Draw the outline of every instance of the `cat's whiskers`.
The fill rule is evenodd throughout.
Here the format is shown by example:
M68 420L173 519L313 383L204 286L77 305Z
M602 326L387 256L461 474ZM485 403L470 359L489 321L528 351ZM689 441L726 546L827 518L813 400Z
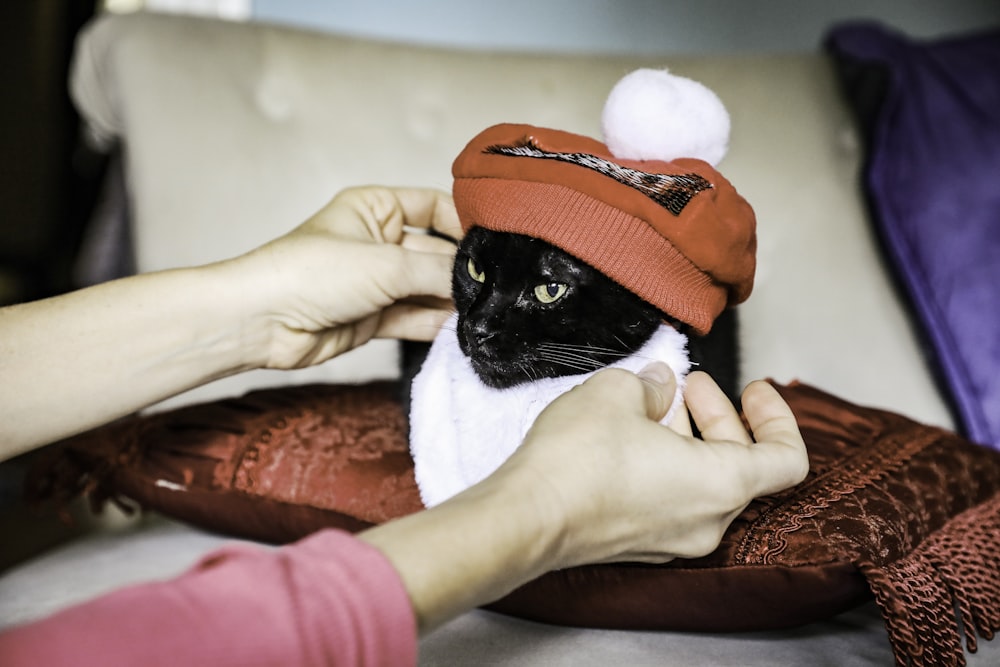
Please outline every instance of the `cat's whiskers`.
M621 339L619 335L615 334L614 335L614 339L624 347L622 348L628 348L627 344Z
M623 348L615 348L587 345L547 342L540 342L537 347L552 350L558 350L590 354L599 355L597 354L624 356L630 353L629 347L623 345Z
M515 365L516 369L524 374L529 381L536 381L538 379L537 370L532 365L527 363L523 360L519 360Z
M568 350L552 349L547 348L545 349L539 349L540 354L546 357L550 358L573 359L590 363L595 363L603 365L608 362L598 360L595 355L576 352ZM609 353L598 353L606 356Z
M541 350L538 359L583 372L587 372L599 369L607 365L605 361L599 360L586 355L575 354L564 351L545 350Z
M622 349L585 345L562 343L544 342L538 344L541 359L586 372L596 370L626 356L630 356L650 362L657 361L655 357L630 352L622 341L616 337L624 345ZM597 357L613 355L614 359L602 360Z
M597 370L628 354L627 348L617 349L591 345L547 342L542 342L537 345L541 359L583 372L588 372Z
M550 359L545 361L547 361L572 370L578 373L587 373L602 369L607 365L600 363L584 364L562 360Z

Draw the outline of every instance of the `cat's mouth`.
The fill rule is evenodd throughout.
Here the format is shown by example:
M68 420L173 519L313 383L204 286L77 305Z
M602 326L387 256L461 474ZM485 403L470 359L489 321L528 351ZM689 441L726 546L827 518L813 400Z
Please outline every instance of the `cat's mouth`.
M468 360L473 370L484 384L492 388L501 389L512 387L538 378L537 374L532 373L531 368L526 366L524 353L506 352L498 345L496 340L484 342L471 342L467 337L459 334L459 347Z
M523 368L521 364L506 358L487 346L482 346L472 351L466 346L462 346L473 370L484 384L492 388L501 389L512 387L533 380L532 375Z
M515 386L532 380L527 374L517 369L507 367L506 365L495 365L478 361L472 361L473 369L484 384L495 389L503 389Z

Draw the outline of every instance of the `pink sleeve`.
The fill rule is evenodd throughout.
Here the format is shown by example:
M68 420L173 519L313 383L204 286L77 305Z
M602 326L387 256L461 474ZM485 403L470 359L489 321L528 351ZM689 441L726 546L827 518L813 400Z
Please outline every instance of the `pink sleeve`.
M0 664L9 667L24 665L203 665L216 667L226 665L413 665L416 661L416 624L407 594L395 570L379 551L345 533L328 529L279 550L237 545L217 550L177 579L126 588L0 635Z

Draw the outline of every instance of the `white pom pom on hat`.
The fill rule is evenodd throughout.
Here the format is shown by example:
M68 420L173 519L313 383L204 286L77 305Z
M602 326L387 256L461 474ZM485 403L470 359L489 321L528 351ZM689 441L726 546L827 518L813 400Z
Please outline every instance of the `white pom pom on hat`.
M602 129L605 143L614 156L618 159L671 161L680 158L697 158L716 166L725 156L729 143L730 118L722 102L714 92L699 82L661 70L645 68L636 70L622 78L610 92L602 114Z

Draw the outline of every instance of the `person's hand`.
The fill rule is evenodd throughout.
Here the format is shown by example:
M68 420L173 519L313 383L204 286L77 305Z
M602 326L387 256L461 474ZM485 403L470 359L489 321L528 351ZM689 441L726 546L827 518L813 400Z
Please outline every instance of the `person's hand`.
M447 240L420 232L432 229L456 240L463 234L450 196L437 190L365 187L342 191L330 203L293 231L229 263L230 270L236 271L260 305L259 314L267 330L263 367L288 369L316 364L377 337L430 340L451 311L450 284L455 245Z
M668 410L677 384L665 365L656 363L637 376L617 369L602 372L553 402L537 419L522 445L496 474L494 482L514 485L534 498L535 507L560 533L556 567L595 562L626 561L664 562L676 557L697 557L714 551L732 520L757 496L778 492L803 480L808 471L808 457L793 414L772 386L760 381L748 385L741 401L753 435L748 433L732 404L706 373L690 374L685 395L686 406L702 435L694 439L687 413L679 416L669 428L656 423Z
M439 505L365 531L359 537L377 547L390 559L407 588L422 632L426 632L467 609L495 600L546 571L589 563L631 561L664 562L676 557L697 557L714 551L730 523L754 497L776 492L802 481L808 470L808 458L795 419L776 391L768 383L753 382L743 394L743 407L754 436L746 431L728 399L707 375L695 372L688 379L685 402L704 439L692 438L687 414L680 415L670 429L658 423L671 405L676 385L670 369L658 362L637 375L618 369L604 370L554 401L542 412L515 453L490 476Z
M411 231L432 229L456 239L462 234L451 197L438 191L371 187L344 191L310 219L286 235L237 258L199 266L144 273L30 303L1 309L0 363L0 459L107 422L194 387L247 370L262 368L297 368L321 362L377 336L431 339L451 311L450 280L455 244L442 238Z

